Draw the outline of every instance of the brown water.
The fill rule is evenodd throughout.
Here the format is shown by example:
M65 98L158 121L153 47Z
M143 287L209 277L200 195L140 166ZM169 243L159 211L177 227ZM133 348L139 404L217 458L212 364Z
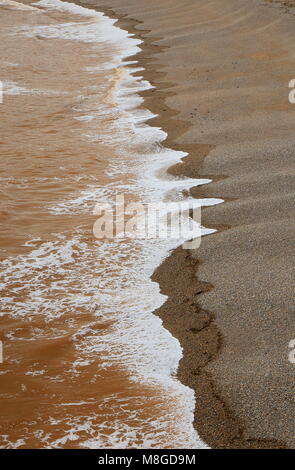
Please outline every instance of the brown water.
M62 3L55 1L55 6L40 12L1 8L1 76L4 92L1 114L0 210L1 220L0 250L1 262L1 337L4 348L4 361L0 366L1 405L0 444L2 448L77 447L202 447L192 426L193 393L173 378L182 352L178 344L151 312L165 300L149 277L171 247L157 241L129 240L99 241L92 232L95 217L92 212L96 202L110 201L118 191L131 201L143 197L147 200L158 200L175 187L178 192L188 183L157 179L158 168L167 167L182 156L161 147L164 132L143 124L150 117L137 93L150 86L136 72L136 64L123 65L123 57L137 53L139 43L113 25L112 21L94 12L84 16L85 10L61 11Z

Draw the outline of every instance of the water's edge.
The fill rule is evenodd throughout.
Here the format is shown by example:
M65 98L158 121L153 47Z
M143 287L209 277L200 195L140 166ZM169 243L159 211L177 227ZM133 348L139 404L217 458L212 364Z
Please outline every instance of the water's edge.
M198 295L215 287L198 279L198 266L200 261L195 253L177 247L161 264L154 272L152 279L158 283L163 294L167 295L168 299L160 308L153 312L163 320L163 325L180 343L183 350L183 357L180 361L177 376L182 383L193 389L197 398L195 410L194 426L201 439L212 448L284 448L284 444L278 441L270 441L247 436L243 425L223 398L217 385L206 370L206 365L213 361L222 352L223 336L214 322L214 312L205 311L198 307L197 300ZM176 144L176 140L188 130L192 124L187 121L177 119L178 112L170 108L166 101L166 97L171 96L156 79L165 77L165 71L161 67L160 62L154 63L153 58L167 48L156 43L162 38L151 36L152 30L144 30L144 21L138 21L126 6L124 14L120 14L114 7L99 5L99 9L110 17L118 20L118 25L144 41L141 46L142 52L137 57L139 64L145 66L144 76L148 81L156 86L156 97L151 93L145 93L144 97L147 108L160 115L153 122L164 128L167 133L166 146L176 150L191 151L192 145ZM215 146L209 145L195 145L194 173ZM194 341L188 340L187 335L190 318L182 322L184 309L189 311L189 317L197 318L198 327L194 331ZM191 171L190 164L186 170L186 157L180 173L189 177ZM178 272L178 276L169 277L169 272ZM225 226L216 226L216 230L227 230ZM165 109L165 124L163 127L163 109ZM194 364L190 361L193 353ZM205 338L201 337L205 331ZM190 287L188 291L188 280Z
M180 343L183 350L183 357L179 364L177 376L182 383L193 389L196 397L194 417L194 426L201 439L213 448L259 448L269 444L258 439L245 437L243 425L234 414L221 395L217 386L206 371L206 364L214 360L222 351L223 338L214 321L214 314L210 312L204 312L198 307L196 296L214 287L206 284L197 278L198 261L196 255L191 252L178 248L156 269L152 277L159 285L161 292L168 297L167 301L153 313L163 319L163 325ZM156 86L155 96L149 92L144 92L145 106L160 116L153 120L153 124L163 127L163 109L165 109L165 123L164 128L167 133L166 146L176 150L191 151L191 146L183 144L178 144L174 142L192 126L190 122L177 119L177 112L169 107L166 101L166 97L170 96L156 80L166 75L158 64L154 65L153 58L161 53L168 46L162 47L156 42L162 38L150 36L151 30L144 30L144 24L129 14L127 6L123 15L108 5L104 6L103 2L97 9L110 17L118 20L117 25L143 41L141 45L142 52L137 55L138 64L145 67L144 76L151 83ZM175 321L177 317L182 318L184 308L189 310L189 317L193 313L194 320L198 316L198 326L194 333L194 341L187 340L187 322ZM214 147L214 145L201 146L195 145L195 171ZM169 271L180 273L173 281L169 275ZM190 166L186 175L185 160L181 173L189 177ZM192 365L190 358L192 353L196 359ZM188 279L191 286L189 294L187 288ZM87 3L74 1L78 4L87 6ZM201 338L205 331L206 341ZM225 227L215 227L220 231ZM92 3L90 7L97 8Z
M117 14L109 7L97 6L75 0L72 2L80 6L96 10L117 21L116 26L128 31L134 38L143 41L140 45L141 51L136 54L136 59L140 68L144 68L143 75L146 80L154 86L155 75L160 74L150 62L150 55L159 54L162 49L159 45L154 49L154 39L146 38L144 29L138 30L137 25L141 23L122 15ZM195 385L188 382L183 373L183 365L185 362L185 354L181 340L181 336L173 328L162 313L175 299L172 294L173 289L166 289L163 285L163 280L166 276L166 264L173 260L180 252L186 259L188 255L188 251L179 247L172 251L169 257L162 261L151 277L151 279L159 284L161 293L168 297L167 301L152 313L163 320L163 327L168 331L178 340L183 351L183 356L178 365L177 378L184 385L189 387L196 393ZM166 116L168 112L173 120L173 124L176 125L175 113L165 102L166 93L157 86L153 89L137 93L144 98L144 108L151 110L158 116L153 118L152 126L158 126L162 129L161 122L161 107L165 106ZM166 148L181 151L185 146L176 145L174 141L175 136L171 137L172 132L168 131L167 136L164 142ZM178 121L178 129L181 129L181 135L185 132L190 125L182 121ZM199 430L196 416L197 407L195 400L194 425L195 430L199 435ZM187 270L187 263L184 261L176 268L181 272ZM179 176L191 177L181 170ZM203 448L208 448L207 444L203 443ZM171 270L168 265L168 272ZM204 154L201 158L206 158ZM180 301L178 297L177 303ZM204 439L202 435L200 439Z

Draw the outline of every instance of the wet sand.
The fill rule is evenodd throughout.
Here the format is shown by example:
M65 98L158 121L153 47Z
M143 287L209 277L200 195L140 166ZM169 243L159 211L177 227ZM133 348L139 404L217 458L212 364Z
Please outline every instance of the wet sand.
M139 55L140 63L146 68L145 76L158 89L144 93L147 107L160 116L152 122L168 132L168 147L190 152L183 164L171 169L172 173L213 178L211 184L192 190L194 197L217 197L226 200L223 204L208 208L201 214L204 226L217 228L218 232L203 239L201 247L193 253L177 249L154 274L164 293L171 296L158 313L166 326L181 342L184 352L179 371L179 378L196 391L195 425L201 438L213 448L294 448L294 365L288 361L288 344L295 335L293 291L294 287L294 106L288 102L289 82L294 76L295 54L295 18L286 5L274 2L231 0L200 1L152 0L93 0L82 5L94 5L121 19L120 23L144 39L143 52Z

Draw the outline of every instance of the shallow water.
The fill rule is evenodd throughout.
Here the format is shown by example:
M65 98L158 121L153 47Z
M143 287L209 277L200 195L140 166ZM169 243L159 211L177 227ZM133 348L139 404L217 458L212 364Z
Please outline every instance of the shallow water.
M1 11L3 56L0 73L4 84L4 98L1 110L2 159L0 164L2 229L0 237L1 273L1 331L4 348L4 362L0 366L1 397L0 447L35 447L192 448L205 447L192 426L194 403L193 392L175 379L182 348L151 312L166 300L150 277L156 267L180 241L174 240L115 239L98 241L93 233L95 203L113 203L116 194L124 194L126 201L154 202L184 199L183 190L204 182L191 179L173 179L164 170L186 154L162 147L167 134L147 123L153 116L145 107L139 91L150 88L136 62L140 41L114 25L114 21L99 13L57 0L43 0L35 5L40 11Z

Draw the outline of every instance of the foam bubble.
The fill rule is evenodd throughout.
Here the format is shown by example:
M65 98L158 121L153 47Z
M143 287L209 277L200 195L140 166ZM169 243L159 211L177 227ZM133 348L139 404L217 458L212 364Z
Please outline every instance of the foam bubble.
M34 89L30 89L17 83L10 80L4 80L2 84L3 90L3 95L15 95L32 94L45 95L66 94L66 92L60 92L52 90Z

